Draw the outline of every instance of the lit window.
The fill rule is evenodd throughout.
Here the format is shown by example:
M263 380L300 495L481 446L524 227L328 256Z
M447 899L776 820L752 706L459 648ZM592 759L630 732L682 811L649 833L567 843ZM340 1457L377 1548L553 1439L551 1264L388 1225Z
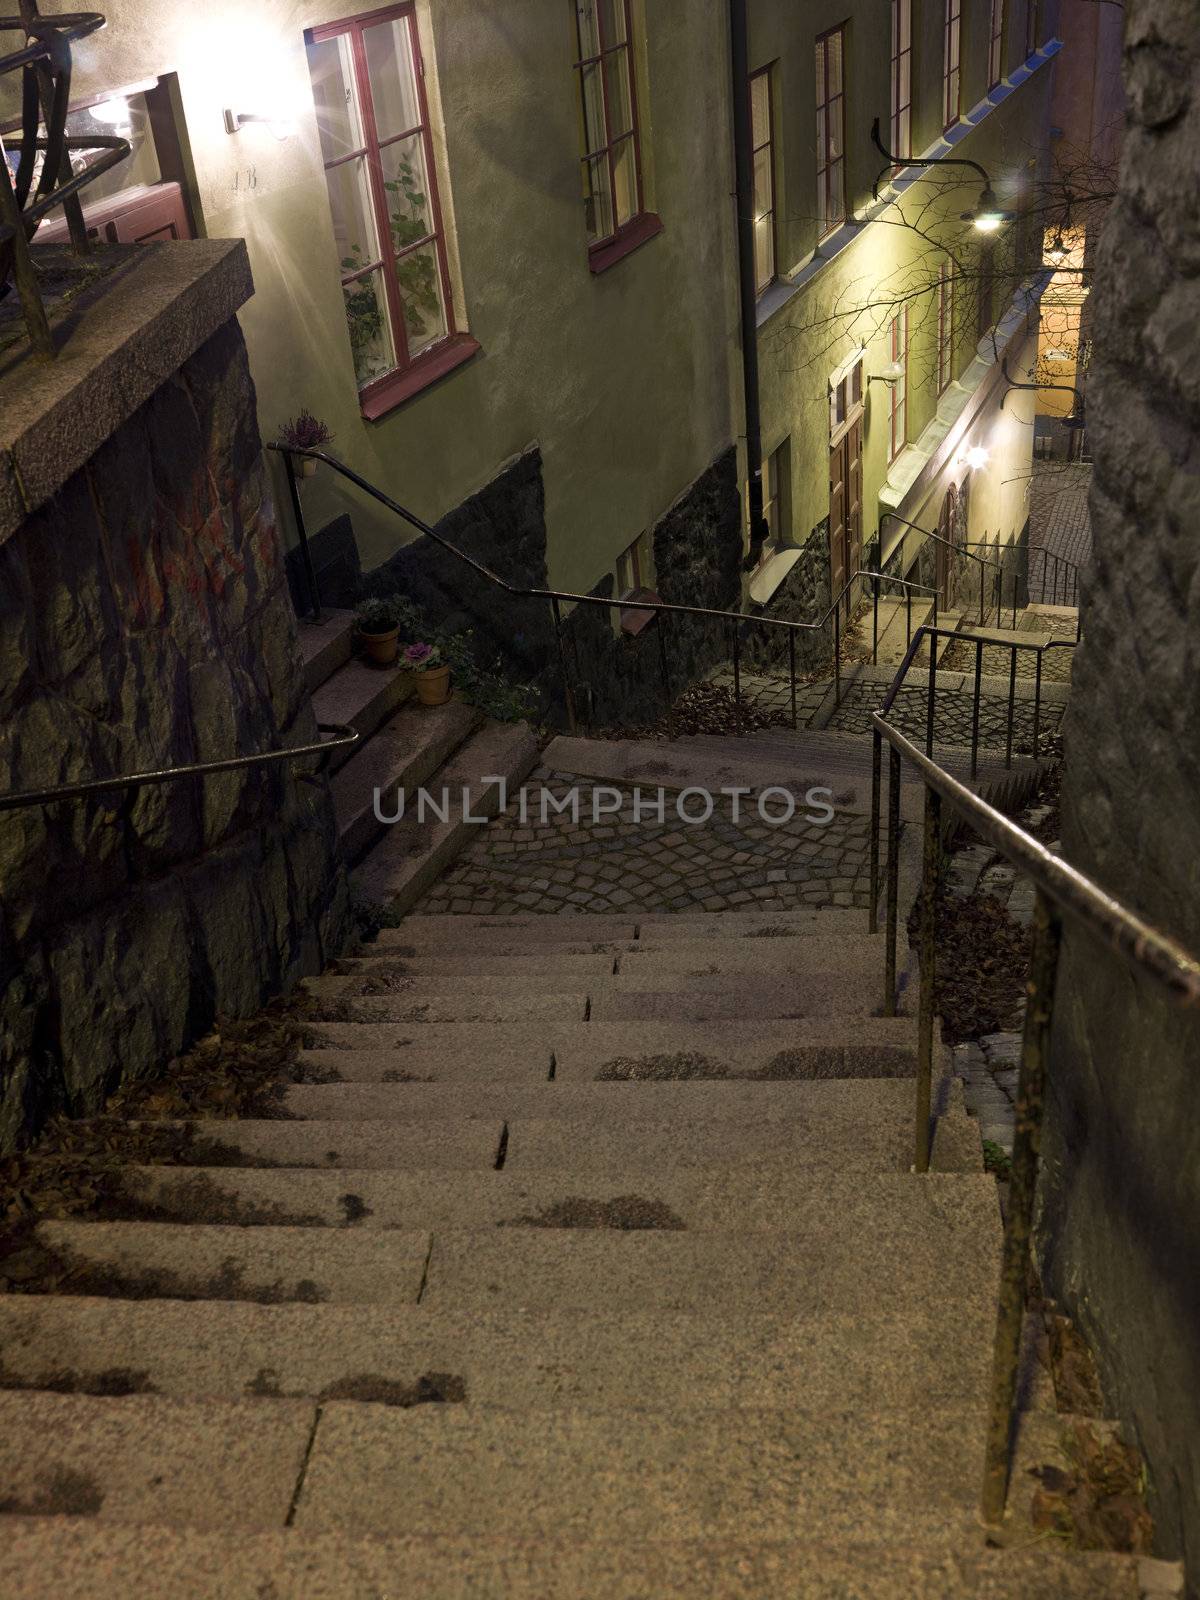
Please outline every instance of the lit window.
M588 241L593 249L613 244L641 219L643 208L641 160L629 0L571 0L575 24L576 72L578 76L583 197Z
M944 39L943 85L943 126L948 129L959 120L961 113L961 0L946 0Z
M844 29L839 27L825 34L816 41L815 52L816 69L817 197L819 235L823 237L839 225L845 217L845 112L844 76Z
M619 556L616 567L617 591L618 598L625 598L638 590L648 586L650 566L646 535L642 534Z
M772 79L771 68L766 68L752 75L750 81L754 184L754 229L756 286L759 295L774 281L776 274L776 259Z
M409 3L364 17L314 28L306 34L307 54L356 376L365 397L388 385L394 375L430 366L456 328L413 4Z
M912 74L912 0L891 0L891 133L889 147L892 153L902 161L911 158Z
M992 89L1002 80L1003 72L1004 0L991 0L988 66L988 89Z
M844 369L830 381L830 420L831 438L839 433L862 411L863 395L863 362L860 357L849 369Z
M939 396L947 389L953 377L953 361L955 337L955 271L953 262L946 262L940 266L937 293L937 392Z
M890 459L894 459L908 442L908 419L907 415L908 387L908 308L906 304L892 320L890 326L890 362L903 367L903 375L890 385Z

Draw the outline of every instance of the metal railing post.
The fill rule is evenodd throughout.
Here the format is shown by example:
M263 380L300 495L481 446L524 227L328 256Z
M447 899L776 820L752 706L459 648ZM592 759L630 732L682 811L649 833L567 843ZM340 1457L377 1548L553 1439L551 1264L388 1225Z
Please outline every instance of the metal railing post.
M1011 658L1010 662L1008 703L1007 712L1005 768L1010 769L1012 764L1015 706L1015 697L1018 647L1013 643L1010 647Z
M879 608L880 585L877 579L874 583L873 602L872 647L872 665L878 665Z
M894 747L889 747L889 779L888 812L885 956L885 990L883 1015L896 1016L896 980L899 884L899 843L901 796L901 765L899 753Z
M675 736L675 726L666 637L666 617L661 613L656 620L656 627L658 634L660 675L663 689L667 726L668 740L673 740Z
M982 1500L983 1519L989 1526L1003 1521L1009 1480L1009 1448L1018 1377L1026 1285L1056 979L1061 938L1061 918L1040 888L1035 899L1032 949L1016 1103L1014 1141L1003 1250Z
M568 666L564 638L560 604L557 598L553 598L551 602L560 668L563 684L569 731L575 735L578 726L574 691Z
M980 626L984 625L986 612L985 611L985 597L986 565L980 564L980 607L979 620Z
M926 754L932 758L934 744L934 733L936 717L936 677L937 669L936 652L934 645L936 636L930 635L930 655L928 673L928 698L927 709Z
M1040 736L1040 724L1043 658L1043 652L1039 649L1036 656L1034 705L1033 720L1033 753L1035 760L1038 755Z
M740 673L740 637L738 624L735 620L732 626L733 643L732 654L734 681L735 713L735 728L740 735L742 727L742 715Z
M791 725L794 731L798 726L796 666L796 637L795 630L789 627L787 631L788 638L789 656L790 699L791 707Z
M981 636L976 640L972 716L971 760L971 777L977 776L980 726L981 687L984 642Z
M841 603L840 598L834 613L834 660L835 682L835 708L840 706L841 700Z
M934 990L936 963L936 925L941 845L941 797L928 786L925 791L923 867L920 906L919 960L920 964L915 1160L915 1172L922 1173L929 1171L931 1142L932 1068L934 1022Z
M882 735L874 729L872 748L872 777L870 833L869 933L874 934L878 929L878 904L880 849L882 764Z
M312 620L319 623L323 618L318 584L313 564L299 492L292 452L287 449L282 449L291 505L298 536L302 563L310 599Z

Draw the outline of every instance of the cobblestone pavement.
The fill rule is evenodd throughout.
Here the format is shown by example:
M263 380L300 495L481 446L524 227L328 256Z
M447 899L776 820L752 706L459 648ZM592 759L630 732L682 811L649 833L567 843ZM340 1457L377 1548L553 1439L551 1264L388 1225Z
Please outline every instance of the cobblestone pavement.
M1077 566L1083 566L1091 559L1092 539L1088 495L1092 473L1091 465L1045 462L1035 463L1030 495L1030 545L1043 547ZM1030 600L1036 603L1073 603L1060 589L1056 601L1054 587L1054 562L1046 562L1043 582L1042 559L1033 558L1030 576Z
M420 903L421 912L483 913L630 912L754 909L781 910L807 906L865 907L868 899L868 818L839 812L827 826L807 821L803 812L778 827L761 822L754 800L742 800L738 822L727 799L705 824L684 825L674 813L676 795L666 792L666 821L659 825L651 808L657 792L642 788L643 821L634 820L634 789L624 785L621 813L592 820L592 794L599 786L589 779L538 768L527 781L528 820L523 824L516 804L480 831L480 837ZM538 794L543 784L559 802L575 787L581 796L579 819L549 810L543 822Z
M970 693L936 690L935 714L938 743L969 747L972 738L973 698ZM881 697L879 685L859 683L849 687L839 708L828 724L830 730L860 733L870 732L870 712L877 710ZM908 737L925 737L928 697L925 687L902 687L892 710L892 720ZM1007 699L980 698L980 743L991 749L1003 749L1006 743ZM1032 754L1033 702L1017 700L1014 711L1014 754ZM1042 704L1040 730L1043 735L1056 731L1064 710L1063 706Z
M780 711L790 719L791 709L791 691L788 676L750 674L742 672L740 681L742 693L767 709ZM825 696L833 679L827 677L811 682L798 682L796 688L797 728L809 727ZM732 667L725 667L713 674L713 681L732 692L734 683Z
M1057 648L1043 653L1043 683L1061 683L1070 682L1074 656L1074 650ZM975 673L975 645L968 637L951 641L938 664L945 669ZM983 675L1008 678L1012 652L1003 646L985 646L983 652ZM1017 676L1033 680L1036 675L1036 657L1033 651L1021 650L1017 652ZM1046 627L1043 631L1063 636L1058 629ZM1075 629L1067 627L1066 636L1073 637Z

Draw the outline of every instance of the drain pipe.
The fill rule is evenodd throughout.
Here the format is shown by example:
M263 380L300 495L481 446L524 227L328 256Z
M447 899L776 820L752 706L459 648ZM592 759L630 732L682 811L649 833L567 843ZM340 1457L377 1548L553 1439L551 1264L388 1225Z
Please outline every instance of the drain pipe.
M763 514L762 452L757 333L757 290L754 239L754 193L752 116L751 112L747 5L746 0L730 0L731 68L742 359L749 500L750 548L744 564L747 571L755 567L769 533Z

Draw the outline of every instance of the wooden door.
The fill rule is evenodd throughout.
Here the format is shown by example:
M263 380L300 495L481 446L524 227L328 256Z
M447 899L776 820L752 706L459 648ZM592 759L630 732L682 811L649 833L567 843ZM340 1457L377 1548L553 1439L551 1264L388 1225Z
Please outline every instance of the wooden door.
M956 488L951 484L944 498L939 516L938 532L941 538L936 543L937 555L936 580L940 606L946 611L950 608L954 599L956 561L955 552L959 544L959 520Z
M837 599L850 577L861 567L862 537L862 420L860 416L851 422L830 451L830 534L831 598ZM847 591L842 600L843 615L849 618L855 596L853 591Z

